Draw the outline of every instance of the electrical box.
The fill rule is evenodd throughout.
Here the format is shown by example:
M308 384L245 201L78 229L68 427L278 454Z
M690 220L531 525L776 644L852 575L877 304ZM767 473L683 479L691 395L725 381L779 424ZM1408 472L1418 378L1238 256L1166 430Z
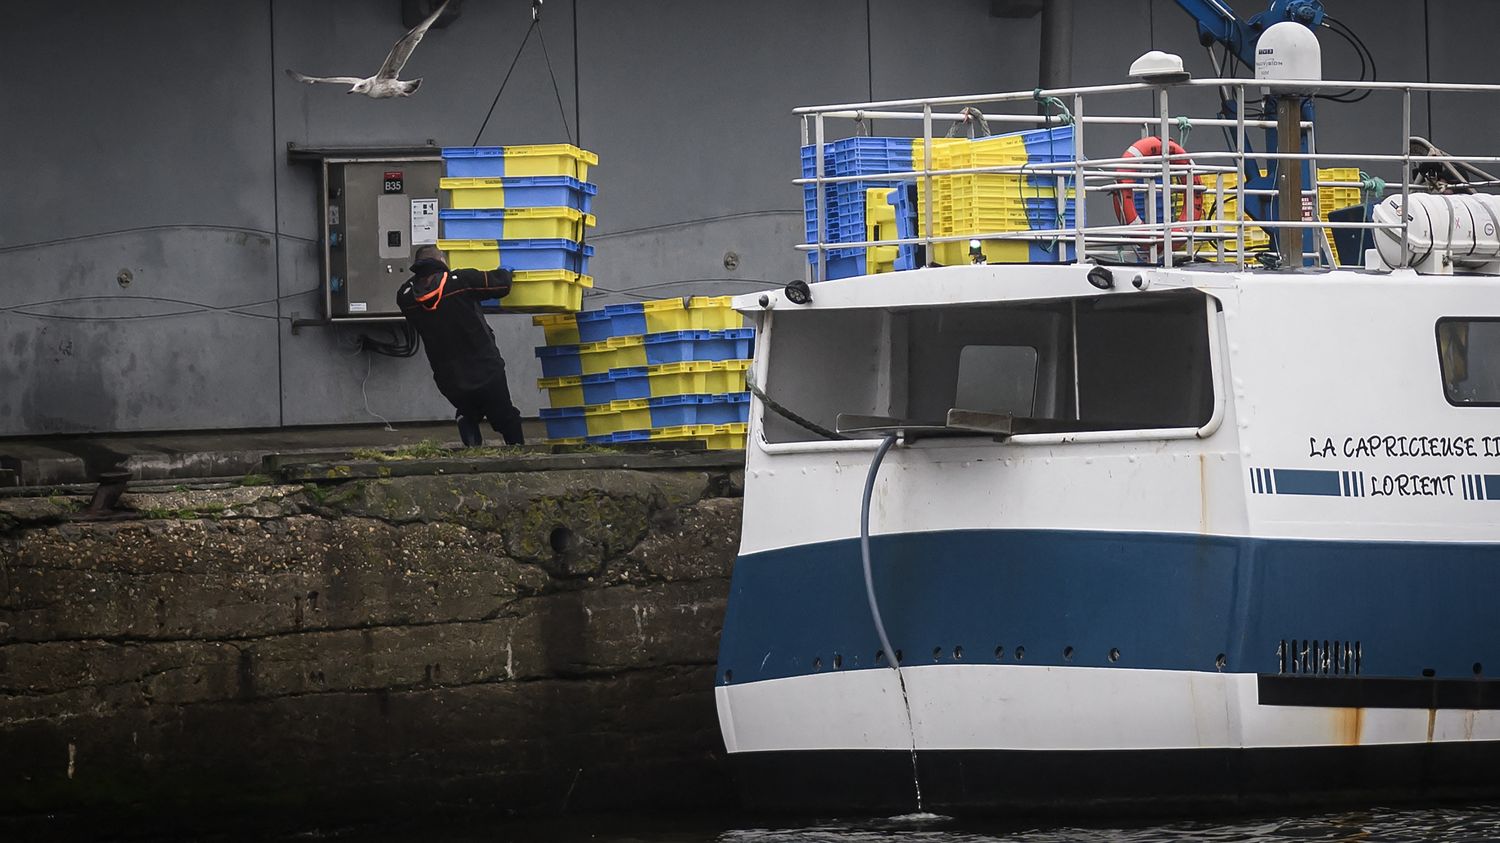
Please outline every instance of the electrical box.
M357 159L325 158L324 195L322 204L325 258L327 317L334 320L367 320L401 316L395 301L396 290L407 280L417 247L438 242L439 183L444 168L440 158L394 157Z

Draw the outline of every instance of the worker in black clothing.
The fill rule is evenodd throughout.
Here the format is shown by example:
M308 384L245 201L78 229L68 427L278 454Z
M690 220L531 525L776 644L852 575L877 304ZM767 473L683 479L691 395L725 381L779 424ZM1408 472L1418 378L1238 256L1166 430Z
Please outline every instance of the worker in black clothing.
M397 290L397 302L404 316L419 333L440 391L456 408L460 437L466 447L482 445L479 422L485 418L509 445L524 444L520 414L510 398L503 361L481 307L482 300L501 297L510 292L512 273L504 268L488 271L469 269L449 270L444 253L433 244L418 248L410 279Z

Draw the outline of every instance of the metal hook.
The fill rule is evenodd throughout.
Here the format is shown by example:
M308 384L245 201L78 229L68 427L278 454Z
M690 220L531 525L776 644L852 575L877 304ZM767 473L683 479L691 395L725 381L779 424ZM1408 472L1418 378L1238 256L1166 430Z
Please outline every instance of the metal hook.
M542 5L544 0L532 0L532 18L534 22L539 21Z

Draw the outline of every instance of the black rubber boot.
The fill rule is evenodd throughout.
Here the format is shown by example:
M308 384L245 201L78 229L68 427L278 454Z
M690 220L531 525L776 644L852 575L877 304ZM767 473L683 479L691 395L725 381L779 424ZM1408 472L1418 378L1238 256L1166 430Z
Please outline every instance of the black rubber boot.
M482 435L478 422L459 414L456 419L462 444L466 447L478 447L482 445Z

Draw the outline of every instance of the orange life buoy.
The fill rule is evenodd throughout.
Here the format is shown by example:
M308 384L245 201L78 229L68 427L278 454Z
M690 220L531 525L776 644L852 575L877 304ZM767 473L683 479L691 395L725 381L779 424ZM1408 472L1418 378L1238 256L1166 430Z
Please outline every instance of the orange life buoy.
M1113 192L1112 199L1117 218L1123 224L1135 224L1141 221L1135 205L1135 189L1127 187ZM1162 138L1154 136L1139 139L1127 149L1122 157L1158 157L1162 155ZM1195 189L1203 184L1201 177L1195 174L1193 178L1193 202L1184 204L1183 221L1189 222L1203 219L1203 192ZM1186 150L1178 143L1169 139L1167 143L1168 153L1173 156L1187 155ZM1139 183L1139 179L1123 176L1119 181L1122 185ZM1182 183L1187 183L1184 177Z

